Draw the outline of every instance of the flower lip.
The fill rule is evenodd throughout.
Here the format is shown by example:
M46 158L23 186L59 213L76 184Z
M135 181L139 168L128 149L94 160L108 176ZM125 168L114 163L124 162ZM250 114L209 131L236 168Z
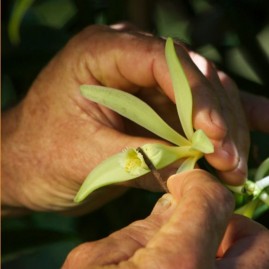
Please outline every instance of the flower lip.
M137 149L129 148L131 149L126 149L123 153L122 157L119 161L120 165L123 167L126 172L136 176L142 175L140 174L147 171L149 171L149 168L144 159L143 155Z

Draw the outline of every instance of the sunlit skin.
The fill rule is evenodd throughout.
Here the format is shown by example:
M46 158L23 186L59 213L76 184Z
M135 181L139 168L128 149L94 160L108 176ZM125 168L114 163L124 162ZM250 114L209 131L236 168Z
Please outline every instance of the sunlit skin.
M79 86L83 84L97 84L117 88L136 94L152 106L170 124L180 131L173 101L172 88L163 52L164 40L139 33L114 30L105 26L91 26L77 35L52 60L37 77L24 100L15 107L2 115L2 213L14 214L23 210L64 211L68 213L82 213L72 201L87 174L103 160L127 147L136 148L147 143L161 142L156 138L150 137L148 132L123 119L109 110L84 99L79 93ZM166 195L158 202L150 216L144 220L136 222L100 241L83 244L70 253L62 268L150 268L175 268L179 263L184 268L256 268L267 269L269 265L268 256L269 235L267 230L256 223L241 217L231 217L234 203L231 194L205 171L194 170L187 173L174 176L168 180L168 188L171 193ZM241 107L240 94L235 84L224 74L219 72L206 60L188 51L178 43L177 50L192 89L195 109L193 117L194 129L203 129L215 145L215 153L207 157L226 183L241 184L245 178L247 154L249 145L248 130ZM242 99L249 125L265 132L269 132L268 100L250 95L244 95ZM120 193L122 189L108 188L92 196L91 200L84 204L84 211L96 208ZM129 182L136 186L150 190L159 188L151 177ZM162 171L164 178L175 170ZM215 260L216 255L224 259Z
M172 269L178 268L207 269L250 269L254 268L267 269L269 265L269 233L266 228L255 222L239 215L233 215L234 202L231 194L210 175L204 171L197 169L175 175L168 179L169 194L165 194L157 203L152 212L146 219L137 221L101 240L82 244L70 252L62 268L63 269L104 269L120 268L127 269L155 269L159 268Z
M171 82L164 55L164 40L134 32L126 32L112 29L106 26L92 26L87 28L72 39L51 61L42 71L31 86L26 97L16 106L2 115L2 188L2 204L5 212L26 209L50 211L64 211L74 208L73 198L88 173L102 161L112 155L128 147L136 148L147 143L160 142L157 138L150 137L148 132L123 119L111 111L84 99L79 92L79 86L83 84L97 84L121 89L137 95L148 103L170 124L177 130L180 130L174 104L169 100L174 100ZM221 178L230 184L241 184L246 176L246 163L249 146L248 129L241 104L240 94L235 84L224 74L218 71L207 61L186 50L181 44L177 44L176 49L190 84L194 99L193 124L196 129L202 128L215 146L215 152L207 156L208 161L218 170ZM268 105L269 100L244 94L244 106L249 125L269 133ZM108 190L106 194L100 197L96 195L85 206L92 209L106 202L121 191L113 188L114 192ZM155 191L159 187L154 179L150 176L127 184ZM176 170L163 171L164 178Z

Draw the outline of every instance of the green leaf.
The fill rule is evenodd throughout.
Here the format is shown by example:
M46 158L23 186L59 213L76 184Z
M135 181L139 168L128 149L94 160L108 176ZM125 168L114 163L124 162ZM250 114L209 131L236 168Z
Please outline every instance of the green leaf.
M191 140L193 134L192 113L193 103L191 90L183 69L177 55L172 39L168 38L166 42L165 53L168 66L174 90L177 109L181 124L187 138Z
M19 31L22 20L25 14L32 4L33 4L34 0L17 0L15 3L8 26L8 32L10 40L13 45L17 45L20 41L20 35Z
M268 158L264 160L259 166L255 174L255 181L257 181L262 178L266 176L265 175L269 173L269 158Z
M144 102L138 98L130 94L123 91L111 88L101 86L91 85L82 85L80 88L83 96L92 101L96 102L113 110L119 114L129 119L145 128L164 139L173 143L177 145L190 145L189 141L174 130L165 122L161 119L159 115L148 105Z

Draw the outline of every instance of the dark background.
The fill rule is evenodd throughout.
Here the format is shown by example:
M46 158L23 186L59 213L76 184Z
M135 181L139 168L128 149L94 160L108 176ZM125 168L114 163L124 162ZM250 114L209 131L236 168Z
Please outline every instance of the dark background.
M221 69L228 73L236 82L242 90L269 97L269 22L268 18L269 0L192 0L171 1L135 0L34 0L1 1L2 15L1 33L2 41L2 109L7 109L21 99L42 67L62 48L69 38L90 24L110 24L125 21L130 22L138 26L141 30L148 31L156 35L176 37L189 44L192 48L213 61ZM160 195L140 190L132 189L123 196L100 209L82 217L68 217L50 213L36 213L21 217L2 220L2 268L8 269L13 268L59 268L70 250L82 241L99 239L137 219L144 218L149 212ZM251 174L263 160L269 156L269 137L260 133L252 133L252 143L249 164ZM268 227L268 213L256 219Z

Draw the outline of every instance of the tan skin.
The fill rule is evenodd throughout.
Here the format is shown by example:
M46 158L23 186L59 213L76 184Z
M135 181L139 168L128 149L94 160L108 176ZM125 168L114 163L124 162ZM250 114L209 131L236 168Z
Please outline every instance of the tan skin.
M14 108L4 113L2 117L2 196L3 214L14 214L24 210L61 211L67 213L81 212L94 209L122 192L122 188L114 187L97 192L87 203L82 205L82 211L73 203L73 197L86 176L96 165L109 156L120 151L126 147L137 147L147 143L160 141L112 112L81 97L79 90L80 84L98 84L118 88L138 95L149 103L170 123L179 130L175 107L170 100L174 100L170 79L164 56L164 40L138 33L119 31L103 26L91 26L74 37L52 60L37 77L24 100ZM229 192L207 173L199 169L179 175L174 176L167 181L170 194L166 194L156 205L151 215L144 220L136 222L100 241L83 244L71 252L63 266L64 269L75 268L168 268L211 268L268 268L268 231L258 224L237 216L232 217L233 201ZM211 165L217 169L220 177L229 184L243 184L246 172L246 163L249 145L248 129L241 104L240 95L236 86L226 75L218 71L207 61L200 56L186 50L181 44L177 44L177 51L186 73L193 92L194 102L193 121L196 129L202 128L215 145L215 153L206 156ZM268 100L258 97L244 95L242 100L249 125L261 131L269 132L269 119L264 116L269 104ZM128 186L137 186L151 190L158 189L157 182L150 177L128 182ZM174 172L173 168L162 172L164 177ZM216 252L219 259L215 260Z
M152 212L146 219L137 221L101 240L83 244L71 251L61 269L114 269L118 268L131 269L175 269L179 268L202 269L250 269L254 268L265 269L269 267L269 231L259 224L244 217L232 214L234 205L232 195L210 175L203 170L195 170L169 177L168 184L170 194L165 194L157 203Z
M2 115L2 183L3 189L2 198L3 212L12 214L17 210L27 209L49 211L68 211L75 207L72 199L88 173L103 160L127 147L137 147L147 143L159 141L157 137L146 137L146 132L107 109L85 99L80 95L79 88L80 84L98 84L118 88L136 94L147 101L174 125L176 129L180 129L174 105L170 100L174 100L173 92L164 54L165 40L135 32L119 31L106 26L92 26L87 28L72 39L51 61L42 71L34 82L25 98L17 106ZM196 129L202 128L215 145L215 152L205 157L218 172L221 179L230 184L242 184L246 175L246 163L249 146L248 128L241 105L240 94L235 84L224 74L216 70L213 65L197 54L187 51L182 45L176 44L177 52L192 88L194 101L193 121ZM251 114L258 106L264 117L256 114L254 118L247 114L247 118L251 120L250 125L256 124L257 129L269 132L269 119L264 116L269 103L267 99L252 96L247 99L245 110ZM95 208L120 193L122 189L115 188L97 194L89 201L87 210ZM151 176L146 178L128 182L128 186L137 186L151 190L158 189L156 182ZM174 171L164 172L164 178Z

